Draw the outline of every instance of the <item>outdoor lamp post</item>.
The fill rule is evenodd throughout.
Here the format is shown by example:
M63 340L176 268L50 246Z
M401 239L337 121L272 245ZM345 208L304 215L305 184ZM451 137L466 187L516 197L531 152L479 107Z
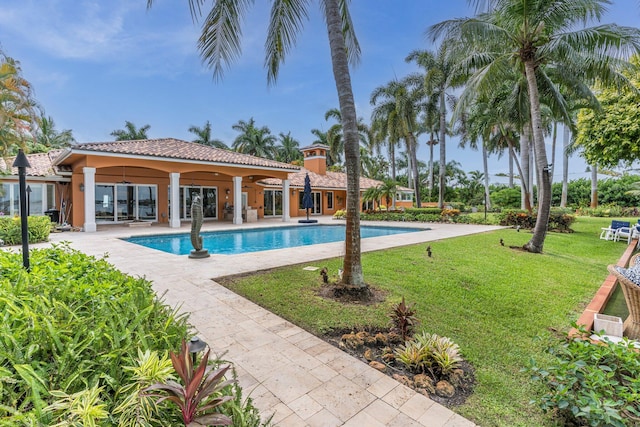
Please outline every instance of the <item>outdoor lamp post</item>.
M195 336L190 339L190 340L188 344L188 348L190 353L191 353L193 366L195 367L196 363L197 354L202 351L204 350L207 345L207 343L199 339L199 337Z
M23 257L23 267L28 271L30 270L29 259L28 236L28 223L27 219L28 215L27 208L26 169L31 167L22 149L20 149L16 157L12 166L18 168L19 180L19 200L21 223L21 233Z

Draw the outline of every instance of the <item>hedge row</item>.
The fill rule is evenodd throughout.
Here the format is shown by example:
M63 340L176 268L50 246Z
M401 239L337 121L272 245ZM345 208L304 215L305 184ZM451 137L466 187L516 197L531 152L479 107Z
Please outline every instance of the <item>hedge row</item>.
M21 219L18 217L2 216L0 218L0 238L4 243L6 245L17 245L22 243L21 228ZM52 223L48 216L28 216L28 229L29 243L35 243L48 241Z

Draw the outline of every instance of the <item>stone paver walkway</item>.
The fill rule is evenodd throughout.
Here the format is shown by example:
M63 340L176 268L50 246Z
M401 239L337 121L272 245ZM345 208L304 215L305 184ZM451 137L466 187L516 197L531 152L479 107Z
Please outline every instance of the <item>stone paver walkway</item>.
M273 423L283 427L306 426L341 426L368 427L389 426L470 427L474 424L424 396L417 393L311 334L217 284L212 278L233 274L272 268L293 263L310 262L343 255L343 242L228 256L214 255L205 259L190 259L153 250L129 243L119 239L126 236L189 231L185 225L180 231L157 226L146 229L139 229L112 226L100 228L97 233L80 233L68 232L51 235L51 242L70 241L72 247L92 255L109 254L109 261L122 271L135 276L143 276L152 281L154 289L170 306L179 306L181 311L190 313L190 322L215 353L234 363L245 395L250 394L263 416L273 415ZM366 239L362 240L362 251L368 251L494 230L500 227L456 224L429 224L430 231ZM213 223L204 225L203 230L239 228L227 223ZM273 220L262 220L258 227L292 225ZM321 218L321 222L330 222L330 218Z

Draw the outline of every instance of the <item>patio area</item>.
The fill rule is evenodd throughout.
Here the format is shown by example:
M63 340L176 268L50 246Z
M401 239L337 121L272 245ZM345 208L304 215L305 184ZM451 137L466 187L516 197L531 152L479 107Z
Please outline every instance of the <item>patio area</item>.
M219 285L212 278L302 263L311 264L315 261L343 255L344 242L267 251L240 255L216 255L203 259L189 259L132 244L120 239L134 235L189 232L190 224L184 224L179 230L160 225L140 229L117 226L99 226L96 233L63 232L51 235L51 242L69 241L72 247L88 254L98 256L108 254L109 261L122 271L135 276L143 276L152 281L154 289L170 306L179 306L182 311L190 313L190 322L197 330L199 337L208 343L212 351L235 364L245 395L251 395L264 417L274 415L273 422L280 426L470 426L474 424L446 408L419 394L318 338ZM493 230L501 227L491 226L454 224L429 224L431 230L401 235L370 238L362 241L362 252L443 239ZM266 219L258 223L244 224L241 228L285 226L292 225L277 219ZM238 229L239 225L217 222L203 224L202 231ZM317 217L320 223L336 223L329 217Z

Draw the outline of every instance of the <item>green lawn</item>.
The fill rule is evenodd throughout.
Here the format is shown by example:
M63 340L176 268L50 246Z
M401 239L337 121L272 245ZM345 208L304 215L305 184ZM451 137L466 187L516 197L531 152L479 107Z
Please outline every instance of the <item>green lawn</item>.
M421 322L420 329L452 338L461 348L465 357L476 369L476 388L472 397L455 411L483 426L539 426L555 424L529 401L540 393L539 385L530 382L528 374L521 372L533 356L542 365L546 360L545 350L553 338L563 337L608 274L605 265L616 262L626 248L625 243L599 240L600 228L610 224L611 218L578 218L572 234L548 234L544 254L531 254L508 247L523 246L532 234L508 229L477 235L431 242L434 257L428 258L423 244L364 254L362 260L366 282L389 292L386 302L373 306L343 305L315 296L321 282L317 272L305 271L298 265L226 281L229 288L315 334L321 334L336 328L355 328L361 325L388 327L388 310L404 296L409 304L414 302ZM336 273L343 260L337 258L311 264ZM506 246L498 244L502 237Z

